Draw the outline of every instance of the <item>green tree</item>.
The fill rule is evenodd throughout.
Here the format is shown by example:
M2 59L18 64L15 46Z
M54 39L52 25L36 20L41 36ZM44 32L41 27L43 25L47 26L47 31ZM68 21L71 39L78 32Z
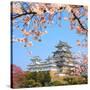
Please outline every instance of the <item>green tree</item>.
M82 84L87 84L87 79L84 77L79 76L76 76L72 77L65 77L64 80L68 82L68 86L69 85Z
M45 71L47 72L43 72L39 71L41 72L26 72L26 77L25 77L21 86L22 87L34 87L45 86L49 86L49 84L51 80L49 73L50 72Z

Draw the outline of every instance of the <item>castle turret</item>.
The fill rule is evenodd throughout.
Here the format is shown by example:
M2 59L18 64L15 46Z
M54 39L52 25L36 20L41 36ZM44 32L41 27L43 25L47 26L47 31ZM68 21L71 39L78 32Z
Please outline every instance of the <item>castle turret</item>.
M67 73L67 75L71 73L70 72L73 68L74 67L72 59L72 55L70 50L71 46L70 46L65 42L59 41L59 42L56 47L58 49L54 52L53 53L53 57L55 61L55 62L60 69L60 74L66 75Z

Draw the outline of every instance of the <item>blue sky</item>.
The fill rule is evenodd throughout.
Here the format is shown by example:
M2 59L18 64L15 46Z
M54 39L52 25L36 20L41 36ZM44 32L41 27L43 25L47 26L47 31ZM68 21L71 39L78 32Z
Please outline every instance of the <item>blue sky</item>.
M52 24L54 25L47 25L47 29L46 29L48 32L49 33L41 37L42 41L42 42L31 41L33 42L33 46L28 48L23 47L23 44L16 42L17 43L13 43L13 64L17 64L16 65L21 67L23 70L27 70L28 66L27 68L27 65L32 62L31 61L30 59L34 56L40 56L44 61L48 56L52 55L52 52L56 50L55 46L55 44L56 46L59 41L60 40L66 42L71 46L72 46L71 51L74 52L83 51L87 49L82 49L78 47L77 48L76 41L76 40L80 40L84 39L84 36L82 35L77 34L76 31L77 30L70 30L70 26L69 23L70 25L69 21L66 21L62 19L61 22L61 27L60 27L55 23ZM23 37L21 33L17 30L15 32L15 28L14 27L14 32L12 33L14 33L16 37ZM62 17L67 16L67 13L65 12L63 12ZM32 55L30 56L28 55L28 51L32 51ZM18 24L22 27L22 23Z

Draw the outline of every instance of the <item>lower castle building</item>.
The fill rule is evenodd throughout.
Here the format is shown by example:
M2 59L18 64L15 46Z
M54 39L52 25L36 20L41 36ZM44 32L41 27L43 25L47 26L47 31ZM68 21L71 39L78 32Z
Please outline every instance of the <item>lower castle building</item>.
M36 56L32 58L32 63L29 65L28 65L30 72L34 72L45 71L49 71L50 75L52 79L52 82L54 80L58 80L59 77L64 76L68 76L69 75L69 71L74 69L74 65L72 64L67 64L69 65L65 64L62 66L61 67L61 68L57 66L57 64L56 60L50 59L51 60L41 61L38 56Z

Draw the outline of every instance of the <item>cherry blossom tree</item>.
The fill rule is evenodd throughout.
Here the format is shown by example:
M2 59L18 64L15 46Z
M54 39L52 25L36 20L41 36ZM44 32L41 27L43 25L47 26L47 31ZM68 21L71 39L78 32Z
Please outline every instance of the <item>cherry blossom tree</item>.
M24 2L14 1L16 2L11 2L11 25L13 25L12 30L13 31L14 29L17 30L22 33L23 37L24 38L16 37L15 37L13 33L12 41L16 42L20 42L25 43L24 47L30 47L34 44L32 44L32 39L36 41L40 42L42 41L41 37L46 34L48 33L47 28L48 24L53 25L54 22L57 22L58 26L60 26L61 20L63 18L69 22L70 22L70 26L71 30L75 29L76 30L78 34L84 35L86 36L85 41L87 45L88 25L87 27L88 17L88 10L87 6L81 5L66 5L51 3L38 3L28 2ZM64 12L62 11L67 11L68 15L68 17L63 17L60 15ZM78 46L83 46L82 42L79 40L76 41L76 42ZM57 19L54 19L55 18Z
M78 76L86 76L87 78L88 74L88 58L87 54L82 53L81 55L79 54L75 55L74 58L76 60L75 63L75 67L74 74Z

